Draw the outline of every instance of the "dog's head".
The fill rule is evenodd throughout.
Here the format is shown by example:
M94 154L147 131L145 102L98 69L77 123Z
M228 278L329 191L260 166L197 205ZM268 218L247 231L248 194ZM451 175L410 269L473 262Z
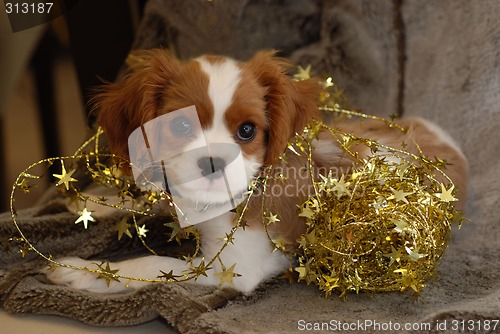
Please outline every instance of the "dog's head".
M151 120L164 119L148 137L148 147L156 147L163 152L164 167L171 170L171 177L194 182L186 182L177 189L181 197L188 197L196 202L210 203L226 201L227 196L227 182L232 183L232 175L244 175L245 183L238 186L240 191L246 190L248 183L262 167L273 163L286 148L289 140L296 132L300 132L311 118L317 113L317 95L319 88L314 80L294 81L285 74L291 63L270 52L258 52L249 62L241 63L226 57L214 56L204 56L185 62L178 60L166 50L157 49L133 54L128 74L119 82L105 85L93 100L99 113L98 120L107 135L111 150L118 156L130 159L128 137L139 128L143 135ZM241 155L244 170L235 163L231 168L231 163L239 153Z

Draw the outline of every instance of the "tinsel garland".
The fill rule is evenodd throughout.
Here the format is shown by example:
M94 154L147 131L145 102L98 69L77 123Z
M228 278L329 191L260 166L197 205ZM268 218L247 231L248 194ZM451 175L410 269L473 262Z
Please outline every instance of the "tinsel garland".
M451 179L443 172L447 162L439 159L434 160L380 144L372 139L360 138L329 126L319 121L315 121L305 129L304 133L295 137L289 148L292 153L303 157L309 164L308 168L315 192L301 207L298 214L306 218L307 230L297 241L299 245L298 250L292 254L298 258L298 264L294 270L299 273L298 280L316 284L328 297L336 289L343 297L350 291L381 292L411 289L417 297L425 285L424 282L435 274L436 267L447 246L453 223L462 224L462 214L456 210L452 202L457 200L454 196L456 190ZM312 159L313 141L321 130L330 132L347 154L355 158L351 172L340 177L319 174L319 179L313 175L314 163ZM357 152L351 151L350 146L364 145L374 152L383 150L388 153L378 153L365 158L357 158ZM324 107L324 111L340 113L352 117L378 119L371 116L351 111ZM441 175L447 180L447 184L438 181L435 175ZM286 247L275 242L277 248L286 251ZM381 119L395 128L397 124ZM274 175L271 169L268 175Z
M308 164L308 170L313 171L313 142L321 130L330 132L344 152L352 157L354 163L350 173L340 176L310 174L315 193L301 206L296 214L306 218L307 230L297 241L300 247L291 253L283 244L269 236L275 247L297 259L297 265L284 275L294 280L298 272L298 280L313 283L328 296L338 290L343 297L350 291L366 291L370 292L406 290L410 289L418 295L429 278L435 273L437 264L446 248L453 223L461 224L463 218L453 205L456 189L443 170L447 164L439 159L431 160L422 154L416 155L401 149L388 147L370 138L360 138L330 126L319 120L313 120L301 133L292 138L280 161L285 164L289 155L300 155ZM46 259L55 271L58 266L91 272L107 281L134 280L152 282L176 282L192 280L204 274L215 260L221 262L222 273L217 273L223 282L231 283L235 274L222 263L220 255L228 244L234 241L234 234L237 229L244 228L249 201L256 191L265 192L267 182L274 177L273 166L268 167L249 186L246 199L237 209L237 224L226 236L218 253L195 267L190 260L198 254L200 239L194 226L181 229L174 223L167 224L172 228L171 240L180 241L193 236L197 241L196 252L185 259L191 264L191 270L177 277L167 268L158 274L158 279L121 276L118 268L110 268L109 262L104 261L95 269L71 266L55 261L52 255L41 252L29 241L17 220L17 213L14 206L17 190L28 194L33 185L49 175L35 172L41 165L61 164L61 174L53 174L58 180L55 186L82 206L75 221L86 229L97 222L87 207L88 202L127 211L132 217L133 225L122 219L114 228L119 239L125 235L131 238L133 231L151 253L156 254L147 243L147 226L138 224L137 216L153 216L161 212L159 202L175 205L167 192L139 189L133 181L121 175L120 167L127 162L112 154L99 152L99 139L103 132L100 128L94 136L87 141L71 156L48 158L35 163L19 174L13 186L10 201L12 220L19 234L8 239L18 243L22 257L31 251ZM341 108L343 96L330 77L322 82L323 88L319 100L324 117L328 119L349 118L372 119L406 132L393 121ZM114 189L120 201L112 204L107 197L93 198L80 190L75 173L91 175L92 183ZM362 158L350 149L355 145L366 145L373 153L383 149L385 153ZM262 215L262 223L266 229L271 224L275 223L280 213L269 208ZM310 68L300 68L295 80L308 79ZM437 173L447 180L446 185L435 178Z

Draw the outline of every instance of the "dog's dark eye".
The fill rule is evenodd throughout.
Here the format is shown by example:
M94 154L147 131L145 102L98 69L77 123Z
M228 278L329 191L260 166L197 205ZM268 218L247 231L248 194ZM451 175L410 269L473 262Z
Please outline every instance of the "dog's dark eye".
M241 124L238 130L237 134L237 138L241 141L247 142L252 140L255 136L256 132L256 128L254 124L249 122L246 122Z
M181 116L174 118L170 123L170 129L173 135L177 137L185 137L190 135L192 131L192 125L190 120L185 117Z

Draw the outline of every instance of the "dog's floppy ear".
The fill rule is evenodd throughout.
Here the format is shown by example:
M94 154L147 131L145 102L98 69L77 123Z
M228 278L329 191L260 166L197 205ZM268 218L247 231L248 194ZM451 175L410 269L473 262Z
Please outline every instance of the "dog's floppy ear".
M105 132L111 151L118 156L128 159L128 136L136 129L146 122L156 117L161 106L161 96L178 67L180 62L166 50L160 49L149 50L131 53L127 59L128 71L120 82L106 84L98 88L92 100L93 110L98 113L98 122Z
M276 56L276 51L261 51L254 56L246 65L249 70L255 75L260 85L267 87L266 101L267 99L268 137L268 145L264 163L268 165L272 164L286 149L288 141L296 132L300 133L309 121L314 117L318 115L318 103L319 85L317 81L313 79L298 81L292 80L286 73L293 65L285 59Z

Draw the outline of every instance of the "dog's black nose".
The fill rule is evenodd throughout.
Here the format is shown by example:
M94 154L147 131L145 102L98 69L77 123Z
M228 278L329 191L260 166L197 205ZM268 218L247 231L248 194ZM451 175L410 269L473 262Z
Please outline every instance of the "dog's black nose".
M221 174L223 173L216 173L218 170L223 171L226 166L226 164L225 160L219 157L203 157L198 160L198 165L201 169L202 171L202 175L210 179L215 179L223 175Z

